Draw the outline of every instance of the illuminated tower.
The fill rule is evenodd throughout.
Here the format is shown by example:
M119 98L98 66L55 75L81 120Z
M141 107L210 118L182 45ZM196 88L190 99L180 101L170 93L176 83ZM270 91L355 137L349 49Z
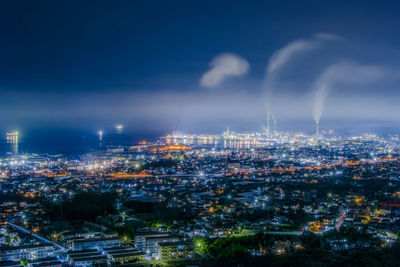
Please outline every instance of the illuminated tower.
M270 131L270 112L268 112L267 117L267 134L269 137Z
M318 141L319 137L319 121L316 121L316 138Z

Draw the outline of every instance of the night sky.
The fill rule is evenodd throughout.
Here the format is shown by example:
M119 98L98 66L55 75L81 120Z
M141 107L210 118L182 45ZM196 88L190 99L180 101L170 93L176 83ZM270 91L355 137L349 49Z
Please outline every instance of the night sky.
M110 129L120 122L132 132L142 133L180 131L191 133L219 133L228 126L239 131L260 131L264 126L267 111L274 113L282 130L312 131L314 117L320 116L321 128L375 130L400 128L400 60L400 5L393 1L187 1L1 1L0 8L0 125L2 132L14 129L27 132L31 130L65 128L96 132L100 129Z

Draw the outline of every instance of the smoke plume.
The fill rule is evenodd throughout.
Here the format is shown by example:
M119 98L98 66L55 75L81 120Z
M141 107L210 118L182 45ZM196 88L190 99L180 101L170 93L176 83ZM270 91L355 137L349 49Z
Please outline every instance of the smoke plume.
M351 87L364 87L383 78L385 73L384 69L381 67L373 65L365 65L350 61L343 61L332 65L325 69L315 83L314 88L315 92L315 96L313 114L315 121L319 122L323 113L326 98L332 90L338 87L345 87L351 89Z
M285 67L290 64L293 59L297 56L301 55L307 52L315 50L320 47L323 42L328 41L335 41L344 40L342 37L327 33L319 33L314 35L311 39L307 40L299 39L291 42L285 46L274 53L271 57L268 63L264 79L263 88L264 93L266 98L267 112L272 112L272 105L273 93L276 81L279 77L279 72Z

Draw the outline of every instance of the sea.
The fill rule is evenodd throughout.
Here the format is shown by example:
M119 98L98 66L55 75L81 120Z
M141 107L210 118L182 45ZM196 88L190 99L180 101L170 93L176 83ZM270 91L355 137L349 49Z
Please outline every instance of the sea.
M100 143L98 133L84 130L66 129L47 129L45 130L41 130L19 131L19 137L18 144L13 144L7 143L6 136L6 132L0 132L0 155L4 156L8 154L18 152L18 154L30 153L47 154L79 155L85 153L98 151L106 149L110 147L125 146L135 145L142 141L153 142L159 141L161 136L167 133L157 132L148 132L126 131L119 132L115 131L109 132L104 132Z
M151 142L155 142L160 141L160 137L168 135L175 131L191 134L199 134L199 130L174 130L170 129L146 131L134 129L130 129L126 127L121 131L111 128L103 129L103 137L100 145L98 130L92 130L62 127L45 127L47 128L29 129L18 129L19 135L19 140L17 149L19 154L30 153L49 154L77 155L106 149L110 147L135 145L142 141ZM325 122L320 124L320 130L337 129L333 132L341 136L351 136L369 133L381 135L400 135L400 128L396 123L390 122L383 123L371 121L355 126L355 123L341 123L337 125L331 122ZM279 130L293 132L302 132L306 129L305 134L314 134L314 124L309 121L298 123L288 121L286 124L282 123L279 126ZM1 129L0 125L0 157L16 151L15 145L7 143L6 138L7 131ZM200 134L221 134L224 129L212 130L201 130ZM250 132L245 128L241 129L237 127L231 127L238 132Z

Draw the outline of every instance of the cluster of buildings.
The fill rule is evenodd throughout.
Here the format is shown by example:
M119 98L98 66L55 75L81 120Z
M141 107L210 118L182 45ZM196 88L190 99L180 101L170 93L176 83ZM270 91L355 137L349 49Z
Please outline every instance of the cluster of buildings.
M206 256L200 253L195 240L202 238L207 240L263 234L292 236L292 239L284 241L276 239L275 243L258 250L248 248L252 255L285 254L304 247L300 237L307 232L325 238L332 250L337 252L387 246L396 241L400 232L400 178L399 141L397 136L383 137L369 135L345 138L327 134L316 139L302 134L276 134L265 137L261 134L239 135L228 131L221 136L198 136L170 135L155 143L142 143L136 146L111 148L73 157L61 155L15 154L0 158L0 216L2 224L0 230L0 264L18 264L23 260L32 266L59 266L63 265L88 266L107 264L142 264L192 260ZM72 222L62 216L62 203L78 194L93 191L99 193L113 192L117 194L114 214L99 215L94 221ZM133 237L117 231L128 226L136 230ZM48 206L59 207L55 214L49 214ZM151 207L146 212L139 208L145 205Z

